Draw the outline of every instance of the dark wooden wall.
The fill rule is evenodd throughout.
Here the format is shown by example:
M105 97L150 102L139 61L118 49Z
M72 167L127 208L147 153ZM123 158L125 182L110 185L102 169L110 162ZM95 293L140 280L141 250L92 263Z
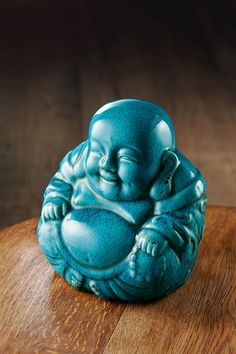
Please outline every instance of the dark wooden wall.
M205 175L208 185L209 202L213 204L236 205L236 108L235 29L236 9L233 1L225 4L220 8L212 1L185 1L181 2L167 1L161 5L156 2L144 1L22 1L2 1L0 7L0 133L1 137L0 162L0 225L5 226L23 219L39 215L43 192L50 178L57 169L59 161L66 152L86 138L88 122L92 114L103 104L110 100L127 97L145 98L163 106L172 117L175 125L178 146L197 166Z

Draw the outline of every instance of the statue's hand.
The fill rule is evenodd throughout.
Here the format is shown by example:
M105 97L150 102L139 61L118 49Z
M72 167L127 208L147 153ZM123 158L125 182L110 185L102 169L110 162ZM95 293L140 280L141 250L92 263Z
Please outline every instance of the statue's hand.
M155 257L159 256L164 250L168 244L167 240L164 239L156 230L152 229L142 229L138 235L136 236L137 244L138 249L142 250L142 251Z
M69 210L70 206L68 202L64 199L59 197L54 197L56 198L51 198L50 202L46 203L43 208L42 211L42 216L43 220L54 219L60 219L66 215Z

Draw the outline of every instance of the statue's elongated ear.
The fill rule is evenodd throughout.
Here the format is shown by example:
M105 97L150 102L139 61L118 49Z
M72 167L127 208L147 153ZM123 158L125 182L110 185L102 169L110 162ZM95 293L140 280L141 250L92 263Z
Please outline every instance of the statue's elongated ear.
M172 179L175 172L180 162L176 154L173 150L165 150L162 155L161 158L161 162L159 171L153 184L150 191L150 196L154 199L158 201L167 198L171 191L172 187Z

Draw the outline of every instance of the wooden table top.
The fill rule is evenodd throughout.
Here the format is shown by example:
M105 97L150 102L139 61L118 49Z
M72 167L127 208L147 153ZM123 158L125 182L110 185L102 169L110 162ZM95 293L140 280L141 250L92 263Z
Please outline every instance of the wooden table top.
M0 353L9 353L146 353L232 353L236 351L234 332L235 322L236 224L236 208L232 208L208 206L204 238L201 244L198 261L194 272L185 285L164 299L147 304L133 304L104 301L90 294L77 291L55 274L40 249L35 234L37 219L31 219L0 231L0 290Z

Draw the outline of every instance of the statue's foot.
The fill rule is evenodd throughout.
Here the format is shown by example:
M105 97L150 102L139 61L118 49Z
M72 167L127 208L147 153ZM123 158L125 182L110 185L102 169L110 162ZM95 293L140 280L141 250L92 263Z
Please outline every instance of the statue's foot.
M92 280L89 282L89 286L92 291L95 295L99 297L103 297L103 295L100 290L99 290L95 281Z
M83 282L84 278L81 274L69 266L66 270L65 273L64 277L67 281L69 283L75 288L78 289L82 287L83 286Z

